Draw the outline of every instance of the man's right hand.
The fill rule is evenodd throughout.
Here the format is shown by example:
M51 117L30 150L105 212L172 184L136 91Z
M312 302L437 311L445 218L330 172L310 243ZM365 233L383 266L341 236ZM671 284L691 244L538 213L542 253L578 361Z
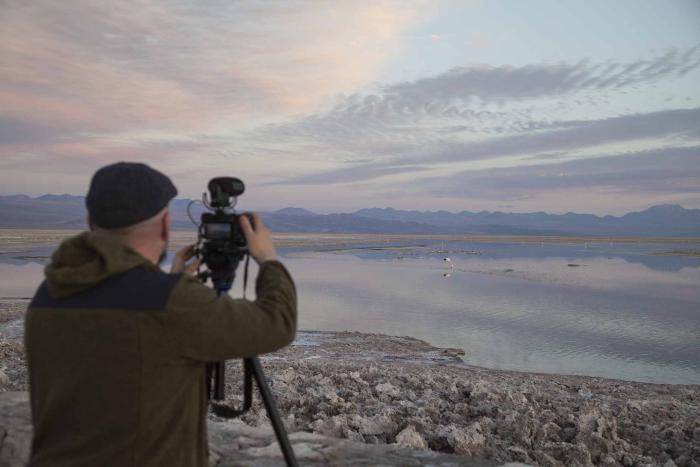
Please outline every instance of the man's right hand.
M260 264L266 261L278 259L276 253L272 240L272 234L263 223L258 213L253 213L254 229L246 215L241 215L239 221L247 242L250 255Z

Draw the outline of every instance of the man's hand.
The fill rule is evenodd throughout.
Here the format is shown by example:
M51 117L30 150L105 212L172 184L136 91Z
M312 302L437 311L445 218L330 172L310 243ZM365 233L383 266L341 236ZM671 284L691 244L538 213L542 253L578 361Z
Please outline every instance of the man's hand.
M261 218L257 213L253 213L254 225L254 229L246 215L240 215L240 224L247 242L250 255L260 264L266 261L278 259L276 253L272 240L271 232L264 225Z
M201 262L198 260L193 261L188 264L187 263L195 254L195 245L193 244L180 249L176 254L173 260L171 268L171 273L179 273L183 272L187 274L194 275Z

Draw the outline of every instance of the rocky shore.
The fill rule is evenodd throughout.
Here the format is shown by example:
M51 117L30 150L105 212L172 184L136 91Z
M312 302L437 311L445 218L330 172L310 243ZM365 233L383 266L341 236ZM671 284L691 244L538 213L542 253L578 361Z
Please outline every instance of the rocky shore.
M660 385L586 377L509 372L472 367L464 363L459 349L441 349L413 338L340 332L300 332L293 346L260 358L287 428L305 465L499 465L509 462L548 466L576 465L635 466L700 466L700 386ZM234 465L280 465L281 459L258 396L251 411L240 420L226 421L211 416L213 450L217 465L231 465L227 459L249 459ZM0 302L0 392L0 399L21 412L23 392L27 386L21 337L22 303ZM228 362L227 392L233 405L240 402L241 363ZM0 466L11 439L0 415L0 439L6 440L0 453ZM27 436L20 428L17 437Z

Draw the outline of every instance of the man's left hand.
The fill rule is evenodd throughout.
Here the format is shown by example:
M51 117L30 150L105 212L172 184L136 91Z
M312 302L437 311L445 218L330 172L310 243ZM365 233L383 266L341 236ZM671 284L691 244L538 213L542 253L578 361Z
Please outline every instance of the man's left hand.
M195 245L193 244L180 249L176 254L172 262L171 273L179 273L183 272L187 274L194 275L200 264L199 260L192 261L188 264L187 262L195 256Z

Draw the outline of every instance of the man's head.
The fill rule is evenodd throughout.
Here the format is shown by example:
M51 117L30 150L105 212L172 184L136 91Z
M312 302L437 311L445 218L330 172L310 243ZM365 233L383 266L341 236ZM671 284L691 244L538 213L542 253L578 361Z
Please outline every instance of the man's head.
M91 230L119 237L122 241L156 263L164 257L170 230L168 203L177 195L177 190L169 178L163 174L144 164L121 162L100 168L92 178L86 199L89 226Z

